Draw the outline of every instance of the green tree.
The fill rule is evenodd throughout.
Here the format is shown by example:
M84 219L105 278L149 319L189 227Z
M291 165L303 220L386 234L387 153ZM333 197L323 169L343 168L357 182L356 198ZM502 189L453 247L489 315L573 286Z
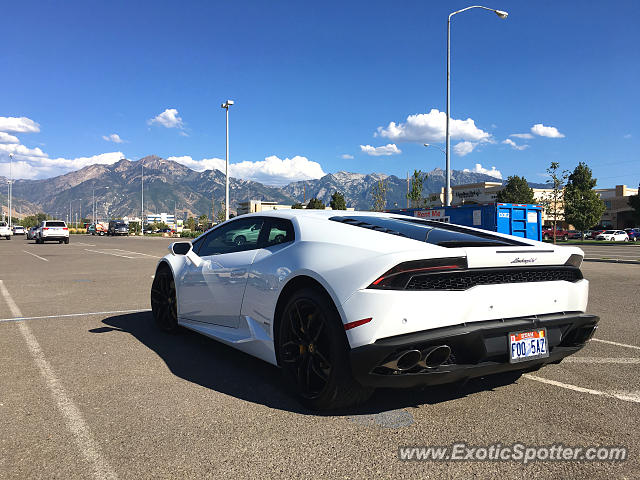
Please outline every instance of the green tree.
M410 186L410 190L406 196L410 201L412 208L418 208L422 206L427 203L423 199L422 194L424 182L428 177L428 175L420 170L414 170L413 176L411 177Z
M198 225L200 225L204 227L208 224L209 220L208 216L205 214L203 214L198 217Z
M221 202L215 219L217 223L221 223L225 221L226 219L226 212L225 203ZM230 217L231 219L231 214Z
M376 211L383 211L386 207L386 197L388 186L384 179L380 179L372 188L373 210Z
M640 224L640 184L638 187L638 195L630 196L628 201L629 207L630 205L633 209L633 214L636 224Z
M303 204L299 202L295 203L294 203L291 208L294 209L303 209Z
M325 209L325 206L322 201L315 197L311 198L307 206L307 209Z
M545 216L548 216L552 218L553 231L553 242L556 243L556 230L558 219L563 219L564 209L563 199L564 193L564 186L568 176L568 170L559 171L560 166L558 162L551 162L550 166L547 170L547 172L551 178L550 184L551 191L543 197L543 201L542 202L545 208Z
M337 191L331 196L330 205L333 210L346 210L346 202L344 197L342 193L341 193Z
M533 189L529 187L527 181L524 177L514 176L509 176L503 189L498 192L496 199L498 202L505 203L528 204L535 203L534 194Z
M185 227L192 231L194 231L196 226L196 221L194 217L190 217L186 220L185 224Z
M604 203L599 196L593 189L597 183L596 179L592 178L592 171L585 163L580 162L568 178L564 194L564 212L565 220L572 225L578 230L582 232L598 224L605 209Z

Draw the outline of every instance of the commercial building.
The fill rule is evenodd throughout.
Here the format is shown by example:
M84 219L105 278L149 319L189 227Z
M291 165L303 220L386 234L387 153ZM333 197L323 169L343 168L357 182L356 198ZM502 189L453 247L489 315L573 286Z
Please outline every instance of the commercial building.
M240 215L250 213L263 212L273 210L277 210L292 209L292 205L280 204L276 202L256 200L250 200L245 202L238 202L237 215ZM348 211L354 211L354 207L350 207L345 209ZM330 206L325 206L325 210L332 210ZM303 208L307 208L303 204Z
M638 195L639 188L630 188L625 185L618 185L614 188L604 189L596 189L605 205L605 211L602 217L601 224L604 228L620 229L634 227L638 226L638 222L633 219L633 210L629 203L630 196Z

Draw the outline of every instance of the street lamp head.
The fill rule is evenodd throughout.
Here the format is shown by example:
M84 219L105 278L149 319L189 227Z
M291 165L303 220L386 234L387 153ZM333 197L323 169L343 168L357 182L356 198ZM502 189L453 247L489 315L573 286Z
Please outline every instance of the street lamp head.
M508 16L508 12L499 10L495 10L495 13L502 19L506 19Z
M222 107L220 108L228 109L228 107L234 104L234 101L232 100L228 100L220 106Z

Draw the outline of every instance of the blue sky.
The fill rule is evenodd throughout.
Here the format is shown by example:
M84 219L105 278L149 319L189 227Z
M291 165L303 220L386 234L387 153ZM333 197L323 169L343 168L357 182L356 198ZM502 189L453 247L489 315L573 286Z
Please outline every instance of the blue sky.
M232 175L278 185L341 170L364 173L379 172L401 176L414 169L444 168L444 155L439 150L422 146L426 141L444 148L446 20L450 12L473 4L469 1L408 1L318 2L280 1L126 2L122 1L10 2L3 6L0 94L0 175L8 175L8 153L14 152L14 177L41 178L57 175L96 162L113 163L123 156L133 160L152 154L175 159L195 169L222 167L225 151L225 116L220 104L228 98L236 102L229 111ZM640 73L640 2L517 1L493 0L486 6L508 11L508 20L478 8L455 16L452 22L452 168L493 171L495 175L524 175L530 181L540 182L551 160L570 170L581 160L590 164L601 188L623 183L635 187L640 180L640 131L638 122Z

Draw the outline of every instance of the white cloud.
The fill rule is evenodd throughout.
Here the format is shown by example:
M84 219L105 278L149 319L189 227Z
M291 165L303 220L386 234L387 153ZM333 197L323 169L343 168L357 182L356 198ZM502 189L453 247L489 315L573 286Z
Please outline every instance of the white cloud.
M549 126L545 126L542 124L536 124L531 128L531 132L536 135L545 137L554 138L564 138L565 136L564 134L560 133L556 127Z
M30 158L38 158L47 156L41 149L37 147L32 149L18 143L19 144L0 144L0 153L6 152L7 156L12 153L16 156L20 156Z
M321 178L325 173L319 163L311 161L303 156L281 159L273 154L262 161L246 161L230 164L230 176L237 178L256 181L269 185L281 186L294 181ZM225 160L216 158L196 160L189 156L168 157L168 159L178 162L194 170L200 171L215 169L225 172Z
M182 118L178 114L178 109L171 109L167 109L153 118L146 122L150 125L155 124L159 124L167 128L176 128L183 129L183 122Z
M354 156L349 154L342 154L340 158L347 160L349 160L354 159Z
M124 139L123 141L118 134L114 133L113 134L106 136L102 136L102 138L106 141L108 141L116 143L124 143Z
M625 139L629 139L632 138L632 134L626 134L622 137Z
M477 143L466 141L462 141L464 142L460 142L453 147L453 151L459 156L464 156L472 152L477 145Z
M511 137L523 139L532 139L533 137L533 135L529 133L517 133L515 134L510 134L509 136Z
M40 128L39 124L30 119L26 117L0 117L0 131L4 132L35 133L39 132Z
M371 156L387 156L396 155L402 153L400 149L394 144L388 144L384 146L374 147L370 145L360 145L361 151Z
M446 128L446 113L433 108L428 114L421 114L409 115L404 123L400 123L390 122L386 128L382 127L378 127L374 136L380 136L398 142L421 142L432 143L444 141ZM452 118L450 121L450 135L453 140L463 140L477 142L488 141L490 138L490 134L476 127L474 120L470 118L462 120Z
M12 143L19 143L19 139L17 137L4 132L0 132L0 143L5 143L3 144Z
M492 166L490 170L485 168L480 164L475 164L475 165L474 169L465 169L462 171L469 173L471 172L476 173L480 173L492 176L501 179L503 178L501 172L494 167L496 166Z
M510 139L506 139L501 143L511 146L513 149L521 151L526 149L530 146L526 144L520 145L516 144L513 140Z

